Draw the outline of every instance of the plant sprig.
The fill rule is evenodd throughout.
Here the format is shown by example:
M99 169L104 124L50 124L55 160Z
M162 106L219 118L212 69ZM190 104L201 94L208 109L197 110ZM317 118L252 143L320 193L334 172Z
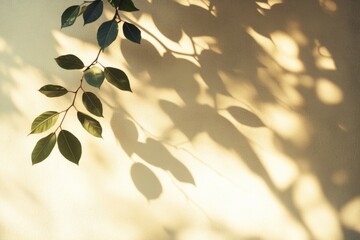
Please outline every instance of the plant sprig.
M102 138L102 128L100 122L94 117L103 117L103 110L101 101L93 92L85 90L83 86L84 82L93 87L100 88L105 80L120 90L131 92L130 82L125 72L120 69L112 67L106 67L99 62L99 58L102 52L116 40L118 33L118 25L123 22L123 35L129 40L135 43L140 43L141 39L141 31L133 24L123 21L120 16L120 11L125 11L129 12L138 11L132 0L107 0L110 5L114 8L114 14L111 20L103 22L99 27L97 33L97 41L99 46L99 50L95 58L89 65L85 66L82 60L73 54L62 55L54 59L61 68L68 70L82 70L82 76L79 82L79 86L73 91L69 91L64 86L49 84L44 86L39 89L41 93L50 98L63 96L70 92L74 94L71 104L66 108L60 112L54 111L46 111L35 118L32 123L30 134L36 134L45 132L54 127L55 124L59 122L55 130L45 137L40 139L36 144L32 152L32 164L40 163L48 157L57 143L60 153L68 160L76 164L79 163L82 153L82 147L78 138L69 131L62 128L65 119L70 109L74 108L77 113L77 117L82 126L87 132L96 137ZM61 17L61 28L72 26L78 17L83 16L84 25L94 22L99 19L103 12L103 0L96 0L94 1L85 1L81 4L68 7L63 13ZM76 100L82 91L82 102L88 113L80 112L76 106ZM58 116L62 115L60 122Z

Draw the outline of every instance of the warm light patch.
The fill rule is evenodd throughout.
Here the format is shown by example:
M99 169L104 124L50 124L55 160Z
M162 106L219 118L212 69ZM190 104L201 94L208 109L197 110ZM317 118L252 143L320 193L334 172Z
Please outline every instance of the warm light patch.
M295 146L302 147L307 146L309 139L307 128L304 122L299 115L293 112L280 107L276 107L272 105L268 105L264 110L265 117L266 115L269 121L268 124L272 129L282 137L287 140L291 141Z
M313 52L314 57L315 59L315 63L318 68L324 70L336 70L336 66L331 54L330 51L317 40L315 42L315 48Z
M330 13L332 13L336 11L337 9L337 4L332 0L319 0L320 6L326 11Z
M202 36L200 37L193 37L192 39L194 42L196 52L199 56L203 50L211 50L216 53L221 54L222 52L218 45L218 42L216 38L207 36Z
M5 52L9 49L8 48L6 41L4 39L0 38L0 52Z
M256 32L253 28L249 27L247 29L248 34L253 37L256 42L272 57L273 57L275 61L285 69L292 72L300 72L304 70L304 67L302 63L298 58L299 48L296 42L287 34L283 32L279 31L274 32L270 34L272 40L269 39Z
M326 104L332 105L341 103L343 100L343 93L341 89L339 87L329 80L324 78L323 78L316 80L316 93L320 101Z
M294 21L290 21L288 24L288 29L286 30L290 33L289 34L296 42L298 44L301 46L305 46L308 44L308 40L305 34L302 32L301 27L299 23Z
M343 224L347 227L351 229L360 233L360 197L356 197L350 201L341 209L340 214L340 218Z
M314 236L315 239L343 239L341 228L338 219L336 212L323 195L321 187L319 182L316 177L310 174L305 174L299 178L297 182L294 187L294 201L296 205L299 209L307 226Z

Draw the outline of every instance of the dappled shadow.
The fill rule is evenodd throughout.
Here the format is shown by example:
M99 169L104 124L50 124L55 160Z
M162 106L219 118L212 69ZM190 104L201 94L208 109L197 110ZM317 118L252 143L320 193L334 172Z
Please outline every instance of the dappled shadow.
M307 199L294 199L298 181L303 174L313 173L318 179L326 199L339 213L345 205L360 194L356 179L360 171L358 156L359 121L360 115L358 105L359 101L358 62L359 50L357 46L359 23L356 13L360 5L352 1L280 1L274 5L267 1L225 1L211 1L200 4L154 1L137 1L142 14L150 16L157 28L163 36L159 37L145 27L141 29L153 38L152 44L144 39L139 47L123 40L119 46L132 74L140 80L146 75L146 86L152 86L160 90L174 90L181 101L176 104L172 100L160 97L158 101L161 109L171 120L174 128L184 134L189 142L193 141L199 133L205 133L220 146L235 151L251 172L259 176L287 210L291 211L304 228L308 228L310 224L304 217L303 209L299 203ZM262 163L267 160L259 157L251 142L228 116L221 115L221 111L225 111L242 126L253 128L266 128L273 132L272 140L277 149L289 157L299 170L299 176L284 190L279 189L270 175L268 167ZM137 152L147 162L156 166L164 164L147 160L151 153L156 156L162 143L154 140L154 144L129 145L119 132L118 138L126 152ZM303 133L297 136L294 129L278 122L276 117L267 117L269 105L295 115L303 122L299 131ZM223 108L218 103L219 94L231 99L232 103ZM187 41L184 52L179 51L169 40L175 43ZM259 116L244 106L243 101L254 107ZM342 230L345 238L352 232L344 226ZM290 139L285 130L295 133ZM154 43L160 43L163 53L159 49ZM200 99L205 93L207 101ZM305 141L301 135L306 135ZM308 230L311 235L314 230Z

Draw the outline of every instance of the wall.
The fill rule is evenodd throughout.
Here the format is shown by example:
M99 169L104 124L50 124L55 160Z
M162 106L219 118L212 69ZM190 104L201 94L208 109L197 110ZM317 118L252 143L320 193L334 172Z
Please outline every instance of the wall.
M104 118L98 119L103 127L103 139L94 138L81 128L73 110L64 123L64 128L74 133L82 142L83 152L79 166L64 159L56 148L45 161L32 166L30 156L35 143L46 134L28 135L32 120L41 113L50 110L61 111L71 103L71 94L51 100L36 91L45 84L59 84L71 89L76 88L82 72L61 70L53 59L60 55L73 53L89 64L97 53L96 31L99 24L112 16L111 9L106 7L104 16L93 24L84 26L80 17L73 27L60 29L60 16L68 6L81 3L77 1L46 1L2 0L0 11L0 166L0 239L78 239L171 239L182 240L187 239L360 239L360 201L358 179L360 169L358 143L359 123L359 4L354 1L327 0L209 1L190 1L133 0L140 11L123 16L123 20L134 22L142 31L142 43L138 45L124 40L121 33L114 44L101 55L99 61L104 65L123 69L129 76L133 93L120 91L105 83L100 91L87 85L86 90L98 93L104 105Z

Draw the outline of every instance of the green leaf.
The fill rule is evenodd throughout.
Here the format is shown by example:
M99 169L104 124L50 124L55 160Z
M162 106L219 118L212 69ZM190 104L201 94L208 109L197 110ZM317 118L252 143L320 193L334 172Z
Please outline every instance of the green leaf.
M103 3L101 0L97 0L88 5L88 6L83 15L84 23L84 25L95 21L100 17L103 11Z
M120 90L129 91L131 92L130 84L127 76L122 70L115 68L109 67L105 67L104 69L105 77L108 81L108 82L112 84L116 87L120 89Z
M64 95L68 92L68 90L61 86L57 85L45 85L39 89L40 92L48 97L58 97Z
M82 151L81 144L80 142L73 134L66 130L61 130L58 137L57 141L59 150L62 155L67 159L72 162L76 164L78 164L81 157Z
M59 58L55 58L55 60L60 67L69 70L76 69L80 69L84 68L84 63L76 56L72 54L66 54L68 55L64 55L57 57Z
M141 31L134 25L130 23L126 22L124 22L123 27L123 32L125 37L129 40L136 43L140 44L141 38Z
M102 104L100 100L94 93L90 92L84 92L82 96L82 100L85 107L89 112L99 117L103 117L103 111Z
M61 17L61 28L67 27L73 25L76 19L79 14L80 10L80 6L78 5L73 5L75 6L71 6L64 11Z
M39 140L34 148L31 156L33 165L41 162L47 158L50 154L54 147L56 143L56 136L55 132Z
M113 6L119 9L120 10L130 12L137 11L140 9L137 9L132 1L133 0L108 0L109 3Z
M93 118L81 112L77 112L77 115L78 119L84 128L86 130L91 134L96 137L103 137L101 136L102 132L102 128L99 122Z
M32 122L31 130L30 134L37 133L41 133L51 128L56 122L60 113L53 111L48 111L43 113L34 119L33 124Z
M95 87L100 88L105 78L104 72L99 68L95 66L89 69L84 72L84 77L88 84Z
M112 20L102 23L98 30L97 35L97 40L100 47L103 50L111 44L116 38L118 34L118 24L115 20Z

